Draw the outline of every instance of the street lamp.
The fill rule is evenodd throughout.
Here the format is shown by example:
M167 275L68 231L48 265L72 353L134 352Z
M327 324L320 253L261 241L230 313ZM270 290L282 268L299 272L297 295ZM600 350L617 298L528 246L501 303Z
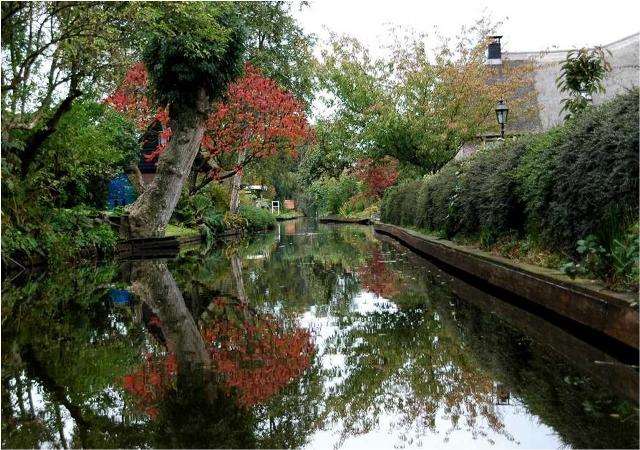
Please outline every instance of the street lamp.
M504 131L505 125L507 121L508 112L509 110L504 100L499 100L497 105L495 109L496 115L497 120L500 125L501 129L501 138L504 139Z

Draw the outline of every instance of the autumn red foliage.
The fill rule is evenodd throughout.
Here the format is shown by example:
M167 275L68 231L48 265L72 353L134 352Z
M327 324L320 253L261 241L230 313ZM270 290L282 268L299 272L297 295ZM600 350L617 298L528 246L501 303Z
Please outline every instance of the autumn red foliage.
M237 393L239 404L248 407L265 402L293 380L301 375L309 365L315 348L309 331L297 328L290 330L284 330L275 318L269 315L249 316L247 306L222 298L213 300L216 310L222 318L208 325L202 333L209 346L214 364L223 377L228 388Z
M234 170L240 171L244 165L257 158L265 158L283 152L295 157L300 146L309 141L312 135L302 104L289 92L283 89L274 81L262 75L256 68L247 63L244 76L230 84L225 99L217 104L213 112L208 118L206 131L202 143L207 158L214 158L222 153L241 152L245 155ZM219 169L213 169L211 176L215 179L219 174Z
M360 159L356 164L354 172L357 178L364 183L367 189L367 194L376 197L380 197L384 191L395 183L398 177L398 160L388 156L376 160L369 158Z
M295 157L299 146L310 140L312 135L302 104L289 92L283 89L274 81L264 76L255 68L247 63L244 76L229 85L225 99L216 104L206 123L207 128L201 143L201 147L207 158L214 158L220 154L244 151L245 157L232 169L237 172L254 159L272 156L279 152L285 152ZM145 156L149 160L154 160L160 155L166 146L172 133L169 124L169 108L154 108L148 98L148 75L143 63L138 63L130 68L120 86L109 96L105 99L105 103L133 120L141 130L145 130L154 120L158 120L162 125L158 147L150 154ZM221 169L216 164L210 164L213 168L210 173L212 178L219 178Z
M221 376L222 382L230 395L235 394L240 405L248 408L265 402L300 375L309 367L315 349L310 331L298 328L285 329L276 318L251 311L247 305L225 298L219 297L214 299L212 313L215 318L203 328L201 333L210 353L214 368ZM123 388L136 399L136 407L154 419L158 413L158 404L169 390L174 386L178 368L174 353L158 357L148 354L139 370L122 377Z
M157 405L161 400L173 384L177 371L176 357L172 354L156 358L151 354L147 354L141 368L133 373L126 375L122 378L122 382L124 389L136 399L136 407L154 419L158 413Z
M133 121L140 130L146 130L154 121L158 121L162 125L162 130L159 134L158 139L158 144L154 151L144 156L149 161L155 160L162 152L166 146L172 134L171 128L169 126L169 112L168 107L163 107L157 108L153 107L148 97L148 73L143 63L140 62L133 65L127 72L123 81L114 92L105 99L105 104L109 105Z

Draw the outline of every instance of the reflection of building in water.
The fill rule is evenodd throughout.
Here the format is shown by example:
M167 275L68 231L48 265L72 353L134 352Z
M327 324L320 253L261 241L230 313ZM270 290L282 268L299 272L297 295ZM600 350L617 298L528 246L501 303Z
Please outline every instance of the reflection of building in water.
M509 388L497 381L494 386L494 405L511 405L510 401L511 397Z

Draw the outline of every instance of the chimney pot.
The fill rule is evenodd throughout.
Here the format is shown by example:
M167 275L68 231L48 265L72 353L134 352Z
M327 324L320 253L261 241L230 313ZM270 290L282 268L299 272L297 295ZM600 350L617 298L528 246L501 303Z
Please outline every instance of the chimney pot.
M488 50L487 54L488 64L493 65L498 65L502 64L501 43L500 44L501 35L497 35L495 36L491 36L491 41L488 46Z

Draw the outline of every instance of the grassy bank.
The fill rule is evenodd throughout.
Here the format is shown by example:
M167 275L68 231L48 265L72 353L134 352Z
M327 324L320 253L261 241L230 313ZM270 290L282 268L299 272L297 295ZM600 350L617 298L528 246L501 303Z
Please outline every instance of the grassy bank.
M566 273L591 276L603 279L611 287L621 289L638 288L638 90L633 90L606 104L590 109L575 119L545 133L527 136L483 148L471 157L461 161L451 161L438 172L388 190L381 205L381 221L415 228L451 239L475 244L514 258L522 258L541 265L561 266Z

